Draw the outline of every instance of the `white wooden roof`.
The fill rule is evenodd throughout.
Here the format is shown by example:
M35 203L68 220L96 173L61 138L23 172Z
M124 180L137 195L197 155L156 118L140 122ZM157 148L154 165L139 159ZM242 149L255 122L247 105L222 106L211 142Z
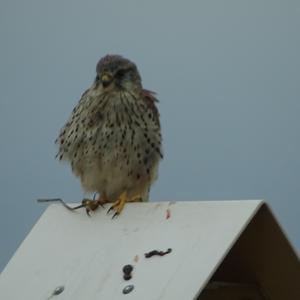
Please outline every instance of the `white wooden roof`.
M3 272L0 277L0 299L12 300L25 299L35 300L48 299L96 300L103 299L115 300L120 299L165 299L195 299L262 204L259 200L247 201L211 201L132 203L126 205L122 214L113 220L106 213L106 209L99 209L92 217L88 217L84 211L71 212L59 204L50 205L20 247ZM134 267L131 280L125 281L122 276L122 267L131 263ZM172 252L164 256L144 257L144 253L154 250L165 250L172 247ZM134 290L125 296L121 291L128 283L134 285ZM60 295L52 296L54 289L64 285L64 290Z

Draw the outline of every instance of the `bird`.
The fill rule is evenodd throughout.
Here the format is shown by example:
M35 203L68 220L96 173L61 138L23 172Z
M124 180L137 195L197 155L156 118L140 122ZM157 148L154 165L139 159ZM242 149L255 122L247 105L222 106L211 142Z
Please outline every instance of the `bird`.
M93 199L84 198L77 208L84 207L88 215L106 203L112 203L107 213L114 211L113 218L121 213L126 203L131 202L148 201L150 188L158 176L158 167L163 156L160 117L157 106L158 100L155 93L143 88L141 76L135 63L120 55L108 54L100 59L96 66L96 76L90 87L83 93L78 103L74 108L68 120L61 129L55 142L58 146L57 158L70 164L73 173L78 177L85 192L95 193L97 197Z

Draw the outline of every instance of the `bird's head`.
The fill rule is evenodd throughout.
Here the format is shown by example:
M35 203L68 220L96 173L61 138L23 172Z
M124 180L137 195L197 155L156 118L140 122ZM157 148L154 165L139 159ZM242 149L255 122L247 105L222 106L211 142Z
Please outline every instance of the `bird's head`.
M141 86L141 78L139 74L138 70L135 64L129 60L122 57L118 55L107 55L100 59L97 65L96 70L97 73L95 81L96 87L109 91L110 90L116 90L120 89L125 90L130 90L142 87Z

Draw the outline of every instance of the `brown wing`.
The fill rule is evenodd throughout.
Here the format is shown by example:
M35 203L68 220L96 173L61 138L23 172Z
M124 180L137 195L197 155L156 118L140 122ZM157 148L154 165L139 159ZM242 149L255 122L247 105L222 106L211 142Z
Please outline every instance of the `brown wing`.
M149 90L143 89L142 92L142 97L146 103L149 109L152 111L153 115L154 121L158 126L160 128L159 112L155 104L157 102L159 102L157 98L155 96L156 93Z
M162 138L161 134L160 121L159 116L160 118L159 112L157 108L155 103L160 101L155 97L155 93L151 91L147 90L142 90L142 97L144 100L147 106L149 112L147 116L147 117L149 121L150 118L153 123L154 127L152 131L152 138L156 146L155 149L161 158L163 158L161 143L162 143ZM153 148L153 144L151 143L151 144Z

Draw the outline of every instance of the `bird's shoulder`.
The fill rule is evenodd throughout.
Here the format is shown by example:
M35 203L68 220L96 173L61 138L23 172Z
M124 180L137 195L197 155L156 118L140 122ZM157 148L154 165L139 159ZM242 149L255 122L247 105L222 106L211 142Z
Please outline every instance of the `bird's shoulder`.
M159 118L159 112L156 105L159 101L156 96L156 93L152 91L145 89L144 88L141 92L141 96L143 100L146 104L148 109L153 113L153 116L158 125L160 125Z

